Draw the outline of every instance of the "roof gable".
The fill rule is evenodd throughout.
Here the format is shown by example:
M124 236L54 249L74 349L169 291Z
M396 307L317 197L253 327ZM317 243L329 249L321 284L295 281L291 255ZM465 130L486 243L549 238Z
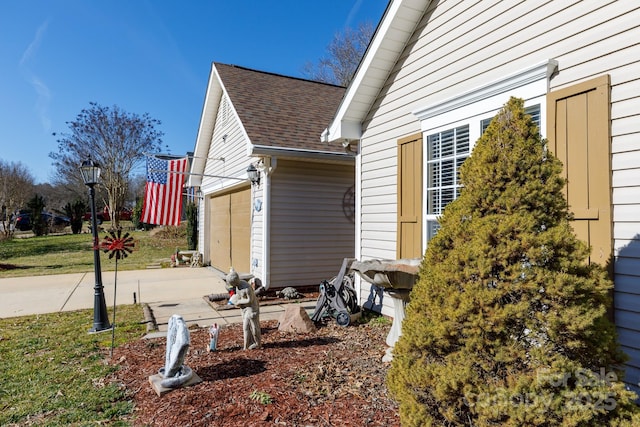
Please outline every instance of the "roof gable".
M432 0L391 0L355 75L346 91L345 95L329 127L324 130L321 135L321 141L336 142L352 139L356 140L361 137L362 123L378 95L382 89L388 77Z
M232 108L239 118L242 130L247 135L249 155L268 151L297 153L301 156L327 155L345 157L345 152L342 147L319 141L318 136L333 116L345 92L345 88L337 86L214 62L210 74L199 126L188 185L195 186L200 185L216 124L216 118L224 93L228 98Z
M322 142L317 138L324 127L329 123L345 92L345 88L337 86L253 70L237 66L215 63L214 67L231 102L251 142L255 146L338 152L344 151L339 148Z

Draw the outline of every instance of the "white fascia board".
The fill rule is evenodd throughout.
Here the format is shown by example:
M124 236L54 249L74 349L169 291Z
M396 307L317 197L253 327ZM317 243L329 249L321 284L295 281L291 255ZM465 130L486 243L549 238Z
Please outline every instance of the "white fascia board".
M357 94L361 93L361 89L365 82L369 83L367 91L371 91L371 87L376 87L375 93L364 96L371 106L382 87L401 53L402 49L396 49L397 58L393 61L387 62L388 66L385 70L384 78L374 78L369 71L372 64L377 56L381 54L381 47L389 43L397 46L399 40L388 39L388 34L396 32L401 22L406 32L406 39L401 44L405 46L431 0L392 0L388 6L370 44L367 49L330 125L321 135L321 139L326 142L338 142L347 139L360 139L361 133L361 125L365 118L367 112L353 114L352 107ZM362 103L364 97L360 96L358 102Z
M442 115L451 111L458 110L486 100L498 95L511 92L518 88L535 83L540 83L544 85L542 91L546 94L549 79L556 71L558 67L558 61L551 59L517 72L513 74L499 79L443 101L423 107L412 112L422 123L429 119Z
M340 142L344 140L359 140L362 134L360 121L349 121L344 120L340 121L334 121L329 128L325 129L321 137L321 141L331 143L336 142Z
M212 64L204 102L194 150L194 158L191 164L190 173L187 182L187 186L201 186L202 179L211 142L216 119L222 93L222 86L214 64Z
M325 160L333 162L342 162L352 164L354 161L354 157L353 153L347 152L342 153L316 150L303 149L299 149L283 147L256 145L250 144L250 156L254 157L259 156L267 156L288 158L295 158L321 160Z

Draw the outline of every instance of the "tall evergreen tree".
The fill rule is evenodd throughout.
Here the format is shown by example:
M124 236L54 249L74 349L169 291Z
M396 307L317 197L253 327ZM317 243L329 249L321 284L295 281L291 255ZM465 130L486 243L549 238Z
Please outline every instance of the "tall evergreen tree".
M440 220L441 229L429 243L420 272L420 278L413 291L388 377L388 387L399 403L402 425L468 425L479 426L568 425L640 425L633 401L635 394L625 389L618 368L625 358L618 347L615 328L606 315L612 283L603 267L587 264L588 248L576 238L572 230L566 201L562 193L561 162L548 152L535 124L524 111L522 100L513 97L495 117L459 171L463 188L459 198L447 206Z

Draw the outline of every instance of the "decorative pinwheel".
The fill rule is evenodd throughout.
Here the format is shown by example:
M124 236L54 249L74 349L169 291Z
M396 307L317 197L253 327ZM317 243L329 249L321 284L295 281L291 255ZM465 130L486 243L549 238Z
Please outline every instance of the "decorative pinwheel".
M114 230L110 230L102 242L99 243L99 248L104 252L109 254L109 259L115 258L114 298L113 307L112 335L111 352L111 358L113 355L113 351L115 339L116 317L116 306L117 282L118 260L125 258L132 252L135 246L135 240L126 232L123 237L121 228Z
M116 267L117 265L117 260L125 258L132 252L135 246L135 240L126 232L123 237L121 228L116 230L110 230L108 234L101 243L100 247L105 253L109 252L109 259L112 259L115 255L116 261Z

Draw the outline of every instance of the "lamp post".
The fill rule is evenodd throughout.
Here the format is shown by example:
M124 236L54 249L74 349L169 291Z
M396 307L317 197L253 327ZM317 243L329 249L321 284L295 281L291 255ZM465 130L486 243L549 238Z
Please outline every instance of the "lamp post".
M91 215L91 224L93 239L94 261L95 282L94 289L94 314L93 327L88 331L94 333L111 329L111 325L109 324L102 281L99 248L98 234L95 201L95 191L94 187L98 182L100 174L100 169L98 164L89 159L82 162L80 169L84 183L89 187L89 191Z

